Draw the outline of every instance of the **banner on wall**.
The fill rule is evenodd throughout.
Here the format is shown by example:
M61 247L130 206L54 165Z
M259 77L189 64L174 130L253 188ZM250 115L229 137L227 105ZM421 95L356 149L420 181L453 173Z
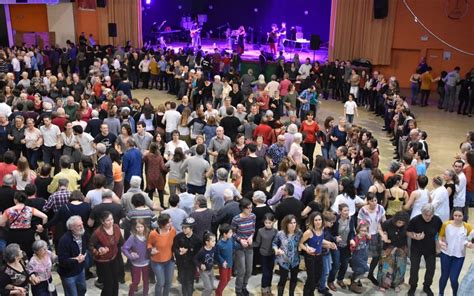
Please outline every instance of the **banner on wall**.
M78 0L78 8L82 10L96 10L97 6L97 1L95 0Z

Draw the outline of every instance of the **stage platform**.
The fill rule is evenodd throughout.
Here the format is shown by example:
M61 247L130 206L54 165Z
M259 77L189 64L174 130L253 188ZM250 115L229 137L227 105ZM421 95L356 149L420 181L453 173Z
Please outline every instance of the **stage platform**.
M294 47L289 44L286 47L284 51L285 61L292 61L296 52L299 56L301 63L304 63L306 58L310 58L311 61L316 60L322 63L328 58L328 52L327 48L322 48L314 51L309 49L309 42L301 48L302 44L298 44ZM269 45L245 44L245 50L241 57L244 62L258 62L261 49L269 53ZM229 47L229 45L226 40L218 39L203 39L201 46L204 52L213 53L216 47L222 50L224 49L231 54L232 51ZM186 42L175 41L166 44L167 48L173 48L177 52L179 48L182 48L186 46Z

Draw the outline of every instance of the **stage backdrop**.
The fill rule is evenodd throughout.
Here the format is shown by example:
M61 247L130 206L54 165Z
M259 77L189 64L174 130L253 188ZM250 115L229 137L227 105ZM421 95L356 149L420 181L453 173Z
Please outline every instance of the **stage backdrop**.
M164 26L179 27L182 16L191 16L199 14L207 14L207 21L203 29L208 32L212 30L215 34L218 27L228 23L232 29L236 29L240 25L254 28L254 39L256 43L258 39L264 40L273 22L279 25L284 20L287 24L287 28L294 26L301 26L306 39L310 39L311 34L319 34L323 43L328 41L331 9L331 0L239 0L235 1L213 0L151 0L151 4L146 4L146 0L142 0L143 37L147 36L151 31L151 25L155 22L159 25L162 21L168 20Z

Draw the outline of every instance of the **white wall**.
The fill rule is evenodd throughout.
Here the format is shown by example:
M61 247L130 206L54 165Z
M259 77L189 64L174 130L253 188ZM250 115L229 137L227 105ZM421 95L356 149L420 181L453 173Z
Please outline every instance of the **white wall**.
M73 3L62 3L55 5L47 5L48 23L50 33L51 32L55 32L56 44L63 45L69 40L75 42L75 26L73 10Z

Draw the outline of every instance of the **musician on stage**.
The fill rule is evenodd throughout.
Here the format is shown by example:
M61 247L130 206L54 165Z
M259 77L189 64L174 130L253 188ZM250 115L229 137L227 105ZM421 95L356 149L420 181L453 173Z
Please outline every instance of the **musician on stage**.
M276 24L272 24L271 30L272 31L268 33L268 42L270 50L271 53L275 56L277 52L276 46L276 42L278 42L278 28Z
M190 36L192 40L192 47L195 48L199 46L201 46L201 29L202 29L199 25L197 21L194 21L192 26L191 27L190 32Z
M241 54L243 53L245 48L244 47L246 32L244 26L240 26L237 31L237 39L238 49L237 49L239 54Z
M283 22L282 21L280 30L278 31L279 35L278 40L279 41L278 44L280 52L285 50L284 45L284 41L287 37L286 38L287 33L286 24L287 23Z

